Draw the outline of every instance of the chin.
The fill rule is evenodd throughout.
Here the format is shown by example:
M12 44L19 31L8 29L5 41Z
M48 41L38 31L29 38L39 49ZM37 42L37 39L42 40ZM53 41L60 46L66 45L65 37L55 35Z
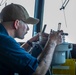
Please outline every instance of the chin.
M19 37L19 39L24 39L24 37Z
M21 39L24 39L24 37L21 37Z

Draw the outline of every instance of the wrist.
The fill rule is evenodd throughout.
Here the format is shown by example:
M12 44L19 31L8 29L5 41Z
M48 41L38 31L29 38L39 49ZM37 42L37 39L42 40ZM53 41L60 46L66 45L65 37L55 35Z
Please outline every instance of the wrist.
M33 46L32 42L28 41L27 40L27 44L31 47Z

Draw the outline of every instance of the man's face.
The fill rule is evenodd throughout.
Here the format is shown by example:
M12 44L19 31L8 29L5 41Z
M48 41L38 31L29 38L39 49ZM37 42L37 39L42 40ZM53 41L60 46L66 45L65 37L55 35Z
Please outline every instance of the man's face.
M22 39L23 39L25 34L27 34L27 32L29 29L28 25L22 21L19 21L19 27L16 33L16 37Z

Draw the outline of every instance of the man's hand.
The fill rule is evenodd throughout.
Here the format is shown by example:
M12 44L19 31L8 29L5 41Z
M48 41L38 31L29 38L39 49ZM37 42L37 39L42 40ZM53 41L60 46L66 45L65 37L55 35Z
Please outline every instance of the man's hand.
M49 41L52 42L57 45L61 43L62 43L62 35L60 35L64 32L62 30L56 31L51 30L48 38Z

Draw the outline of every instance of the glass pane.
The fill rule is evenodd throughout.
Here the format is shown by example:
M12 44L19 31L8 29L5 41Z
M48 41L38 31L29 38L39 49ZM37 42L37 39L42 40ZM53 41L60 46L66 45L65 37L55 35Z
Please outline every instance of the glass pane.
M45 32L49 33L51 29L57 30L58 26L58 23L61 23L61 29L64 30L65 33L68 33L68 36L66 36L66 41L74 43L76 43L76 32L75 34L76 30L75 26L76 24L76 7L75 9L76 5L76 0L70 0L69 1L67 5L64 10L60 10L61 7L63 2L66 1L68 1L68 0L45 0L44 16L43 25L46 24L47 24L47 26Z

